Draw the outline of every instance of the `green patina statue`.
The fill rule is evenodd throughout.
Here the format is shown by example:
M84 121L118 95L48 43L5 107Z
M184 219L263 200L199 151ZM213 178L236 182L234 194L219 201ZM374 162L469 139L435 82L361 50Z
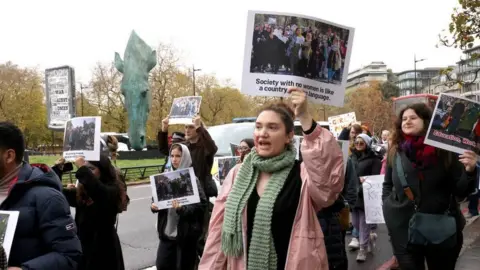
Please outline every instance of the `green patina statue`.
M125 98L125 106L127 111L129 123L128 135L131 146L135 150L140 151L146 146L146 125L149 114L151 103L151 92L149 91L148 74L156 66L156 51L149 46L132 30L124 55L124 60L122 60L119 54L115 52L115 66L117 70L123 74L121 85L121 89L122 93Z

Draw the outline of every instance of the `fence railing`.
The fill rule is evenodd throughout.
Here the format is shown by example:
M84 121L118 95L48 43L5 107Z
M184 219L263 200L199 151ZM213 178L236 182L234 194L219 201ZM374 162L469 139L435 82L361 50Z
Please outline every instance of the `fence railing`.
M162 168L164 164L157 164L159 165L138 166L119 168L126 180L129 181L140 179L145 179L151 176L152 175L161 173ZM73 171L63 175L62 180L63 183L73 183L76 181L75 176L75 171Z

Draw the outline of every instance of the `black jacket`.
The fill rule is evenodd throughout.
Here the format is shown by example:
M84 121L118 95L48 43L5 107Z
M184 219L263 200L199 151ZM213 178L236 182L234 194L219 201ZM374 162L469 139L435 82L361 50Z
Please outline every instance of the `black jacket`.
M76 211L75 220L78 227L78 233L84 252L83 258L78 268L80 270L99 270L103 269L120 270L125 270L121 246L115 227L118 210L119 186L114 182L106 184L101 182L95 178L89 168L85 167L81 167L77 171L75 176L84 187L88 195L93 201L91 205L79 204L76 197L76 188L70 189L64 189L63 192L71 207L75 207Z
M198 127L197 132L199 137L197 143L194 144L186 142L184 143L188 148L191 154L192 162L192 166L197 177L205 193L209 197L216 197L218 192L215 184L212 179L211 170L213 165L214 157L218 149L215 143L208 132L204 127ZM160 152L165 154L167 156L169 155L168 140L168 132L159 132L157 136Z
M82 257L82 250L75 224L70 214L69 205L62 194L60 181L55 173L47 165L40 165L32 166L28 164L24 164L19 173L18 178L6 200L0 205L0 209L6 211L16 211L20 212L15 234L8 261L9 266L21 267L23 269L75 270Z
M419 170L414 168L409 160L403 152L399 152L401 157L407 182L412 190L419 206L418 211L423 213L442 214L450 207L451 213L457 218L457 229L462 230L465 224L464 218L460 211L459 206L455 199L455 197L464 198L475 190L476 178L477 172L467 173L464 167L453 154L450 153L451 164L447 167L442 158L437 165L425 168L420 171L424 175L424 180L419 180L418 177ZM398 177L397 170L395 163L388 160L382 194L383 204L383 211L386 224L393 241L396 241L400 245L406 247L408 238L408 223L414 212L414 207L404 192L400 181Z
M207 199L203 190L199 184L198 178L197 181L197 185L199 193L200 201L199 203L182 206L181 208L177 209L177 213L179 216L179 220L177 230L177 241L182 241L186 239L194 239L199 238L201 234L203 229L204 218L207 207ZM158 213L157 218L157 231L160 239L165 239L167 238L164 233L167 222L168 213L168 209L163 209L158 211L151 211L154 213ZM152 200L153 203L153 197Z
M347 167L346 177L351 181L355 182L358 190L355 203L350 200L351 206L353 208L364 210L364 205L363 188L360 182L360 177L367 176L376 175L380 174L382 164L380 159L375 154L369 147L365 153L359 154L354 151L349 158L349 162L351 162L353 166L354 172L353 172L351 167Z

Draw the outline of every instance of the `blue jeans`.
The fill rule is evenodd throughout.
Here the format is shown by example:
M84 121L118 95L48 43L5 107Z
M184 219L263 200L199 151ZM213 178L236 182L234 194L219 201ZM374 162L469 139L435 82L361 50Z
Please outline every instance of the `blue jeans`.
M478 207L480 196L480 192L475 193L477 194L471 195L469 196L468 201L468 208L469 212L472 216L476 216L479 215Z

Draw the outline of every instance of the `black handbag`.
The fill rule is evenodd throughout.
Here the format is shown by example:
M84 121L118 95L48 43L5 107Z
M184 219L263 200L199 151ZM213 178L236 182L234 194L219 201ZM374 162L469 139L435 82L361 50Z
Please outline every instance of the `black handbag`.
M446 248L452 247L457 244L457 226L455 217L450 214L450 205L443 215L441 214L431 214L418 212L418 206L415 200L413 193L406 180L406 177L400 155L397 152L395 160L398 176L405 194L414 206L415 212L409 221L408 237L408 241L410 244L426 246L429 245L440 245Z

